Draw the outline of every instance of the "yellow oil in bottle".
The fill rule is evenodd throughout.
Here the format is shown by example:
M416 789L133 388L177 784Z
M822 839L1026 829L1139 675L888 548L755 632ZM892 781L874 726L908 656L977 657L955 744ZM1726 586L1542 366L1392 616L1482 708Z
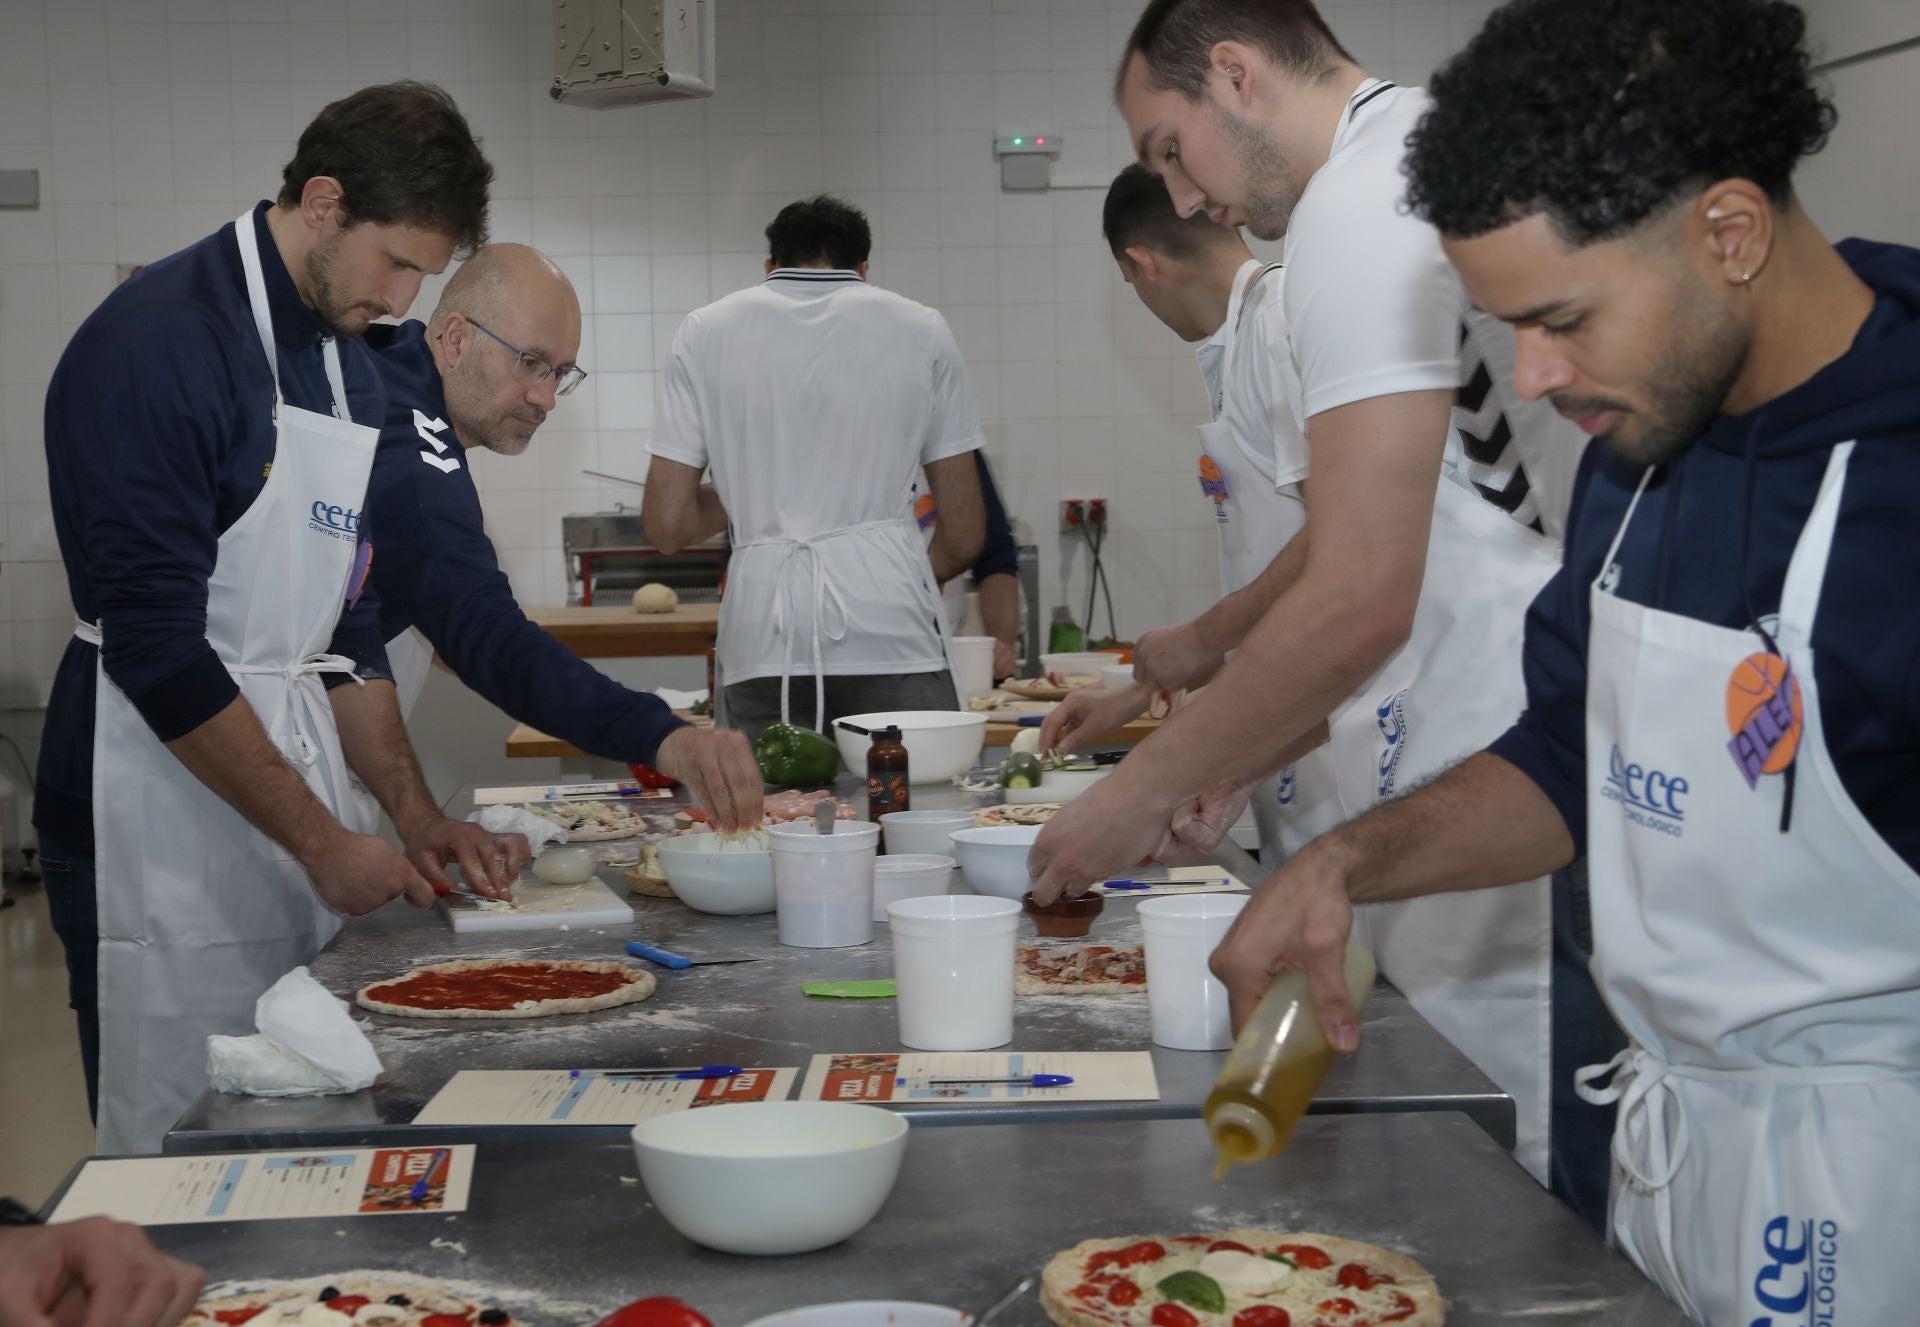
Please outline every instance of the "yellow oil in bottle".
M1233 1164L1272 1158L1287 1144L1335 1056L1308 998L1304 973L1290 972L1279 975L1236 1041L1221 1074L1202 1109L1217 1155L1214 1178L1222 1181ZM1348 946L1345 980L1357 1011L1374 983L1375 967L1371 953L1356 944Z

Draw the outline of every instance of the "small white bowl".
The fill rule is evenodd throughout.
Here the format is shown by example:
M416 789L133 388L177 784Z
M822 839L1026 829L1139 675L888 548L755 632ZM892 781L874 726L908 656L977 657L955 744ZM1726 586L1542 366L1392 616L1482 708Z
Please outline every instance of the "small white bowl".
M711 1249L746 1255L800 1254L840 1242L866 1226L880 1211L895 1184L904 1157L908 1127L904 1117L877 1107L826 1102L761 1102L656 1116L633 1127L631 1138L645 1191L667 1222L688 1239Z
M918 854L951 855L950 835L957 830L972 827L974 814L971 810L911 810L884 814L879 818L887 854Z
M1042 667L1047 674L1083 675L1087 676L1100 675L1104 668L1118 664L1122 654L1121 650L1061 653L1042 653L1041 658Z
M1103 666L1100 670L1103 688L1107 690L1124 690L1132 686L1135 680L1132 664Z
M1032 888L1027 871L1028 853L1041 832L1041 826L989 826L960 830L952 836L954 854L968 883L976 893L1017 900Z
M720 850L721 835L709 833L672 836L658 843L661 868L676 896L695 910L718 915L742 915L772 912L776 908L771 850L736 847Z
M756 1319L746 1327L963 1327L972 1321L971 1315L962 1311L923 1303L899 1301L855 1301L818 1305L783 1311Z
M909 758L909 783L914 786L946 783L954 776L974 766L985 744L987 716L981 712L937 711L879 712L844 716L833 725L833 734L847 769L860 777L865 777L867 752L873 741L871 735L854 732L841 725L846 722L873 732L890 725L900 728Z
M596 844L554 844L543 849L533 861L531 868L534 875L548 884L561 885L581 884L595 877L598 865Z

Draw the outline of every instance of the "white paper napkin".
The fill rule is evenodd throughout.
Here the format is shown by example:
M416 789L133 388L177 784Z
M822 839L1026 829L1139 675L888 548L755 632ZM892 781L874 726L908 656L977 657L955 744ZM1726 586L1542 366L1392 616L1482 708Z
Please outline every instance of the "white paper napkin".
M470 814L467 819L480 825L490 833L518 833L527 837L532 853L537 856L543 847L552 842L567 842L568 832L550 821L512 804L498 804L484 807Z
M383 1068L369 1040L350 1016L347 1005L320 986L303 965L286 974L256 1001L256 1035L248 1037L208 1037L208 1073L215 1090L270 1097L304 1096L349 1093L371 1086Z

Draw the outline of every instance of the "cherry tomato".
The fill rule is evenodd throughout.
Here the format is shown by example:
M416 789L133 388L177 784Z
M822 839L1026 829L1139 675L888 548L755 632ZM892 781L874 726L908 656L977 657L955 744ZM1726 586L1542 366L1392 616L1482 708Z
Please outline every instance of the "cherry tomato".
M324 1302L327 1309L350 1316L370 1302L367 1297L342 1295Z
M1104 1285L1094 1282L1083 1282L1070 1292L1071 1296L1090 1303L1103 1297Z
M1341 1287L1365 1291L1374 1288L1378 1285L1393 1283L1393 1277L1376 1272L1357 1263L1348 1263L1341 1267L1337 1276L1337 1282Z
M600 1327L714 1327L709 1320L676 1297L652 1297L631 1303L615 1311L602 1322Z
M1163 1245L1154 1241L1142 1241L1121 1249L1117 1263L1121 1266L1135 1266L1160 1260L1167 1256L1167 1252Z
M1359 1306L1353 1301L1344 1297L1336 1297L1320 1302L1316 1307L1320 1313L1346 1316L1354 1314L1359 1312Z
M259 1305L250 1307L217 1311L214 1315L216 1321L229 1327L238 1327L264 1311L265 1305Z
M629 763L628 767L630 774L636 783L643 788L650 789L672 788L676 781L648 765Z
M1291 1327L1291 1316L1286 1310L1273 1306L1257 1305L1242 1310L1233 1317L1232 1327Z
M1107 1293L1107 1298L1110 1303L1122 1306L1133 1304L1139 1299L1142 1290L1131 1281L1120 1280L1111 1285Z
M1150 1318L1151 1327L1198 1327L1198 1319L1186 1309L1171 1303L1162 1303L1154 1308Z
M1121 1251L1102 1251L1091 1256L1088 1261L1086 1270L1089 1274L1098 1272L1109 1266L1119 1263L1121 1258Z
M1394 1301L1394 1311L1381 1318L1382 1323L1398 1322L1409 1318L1417 1311L1418 1305L1411 1297L1401 1292L1395 1292Z
M1209 1246L1207 1252L1234 1251L1245 1253L1250 1255L1255 1252L1249 1247L1237 1242L1226 1240L1213 1241Z
M422 1320L421 1327L473 1327L470 1319L461 1315L447 1314L433 1314L427 1316Z
M1318 1247L1298 1244L1279 1245L1277 1252L1292 1259L1301 1268L1311 1270L1324 1270L1332 1265L1333 1260L1326 1252Z

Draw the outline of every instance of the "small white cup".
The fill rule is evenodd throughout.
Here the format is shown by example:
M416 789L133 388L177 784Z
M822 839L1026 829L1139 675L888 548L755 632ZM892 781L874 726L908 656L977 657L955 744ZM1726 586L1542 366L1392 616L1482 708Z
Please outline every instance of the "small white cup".
M947 894L957 864L952 857L932 854L888 854L877 859L875 865L873 922L887 922L887 907L892 903L910 898Z
M993 662L995 639L989 636L954 636L952 640L952 651L956 672L955 682L963 700L988 695L993 689Z
M892 929L900 1042L915 1050L942 1051L985 1050L1012 1041L1014 938L1021 905L1013 900L976 896L930 896L890 903L887 916Z
M1209 970L1208 959L1248 900L1244 894L1203 894L1145 899L1136 908L1144 940L1152 1042L1179 1050L1222 1050L1233 1046L1227 991Z
M845 947L866 944L872 937L873 894L879 826L868 822L836 821L833 835L819 835L810 821L778 824L769 827L776 901L779 942L796 947Z
M885 813L880 818L885 850L889 854L917 854L952 855L951 835L954 831L971 827L974 822L974 812L970 810L911 810Z

